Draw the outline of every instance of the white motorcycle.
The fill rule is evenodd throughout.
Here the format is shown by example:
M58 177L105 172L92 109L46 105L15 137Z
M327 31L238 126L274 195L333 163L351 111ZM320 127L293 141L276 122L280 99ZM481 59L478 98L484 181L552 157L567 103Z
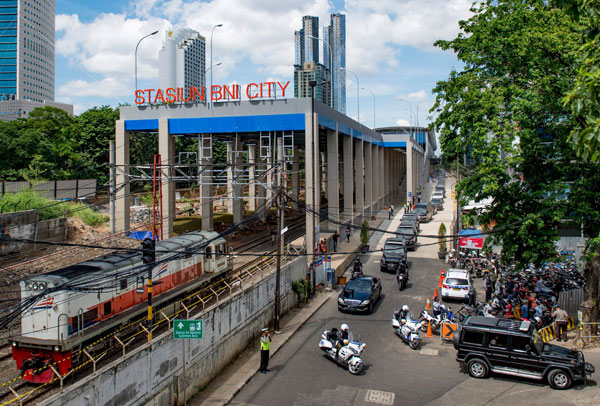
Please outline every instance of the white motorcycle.
M319 343L319 348L325 352L326 356L340 365L345 366L351 374L358 375L362 372L364 365L360 356L367 344L356 341L353 341L351 334L348 340L344 340L343 345L338 351L335 345L337 341L337 332L325 330L322 335L322 338Z
M428 324L431 323L432 331L437 331L443 321L442 315L441 314L437 316L430 315L425 309L421 314L421 321L423 322L421 327L421 331L423 332L427 332Z
M425 323L424 321L410 320L403 319L399 322L396 318L396 313L392 320L392 326L395 332L404 342L409 344L410 348L415 350L419 348L420 342L420 338L418 332L422 327Z

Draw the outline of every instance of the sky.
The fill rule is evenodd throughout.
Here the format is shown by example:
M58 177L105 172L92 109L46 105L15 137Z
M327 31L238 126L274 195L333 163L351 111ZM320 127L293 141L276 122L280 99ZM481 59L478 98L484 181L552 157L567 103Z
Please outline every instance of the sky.
M429 110L436 96L431 93L437 81L446 79L453 68L461 67L455 55L432 46L437 39L454 39L459 32L458 21L469 18L471 0L156 0L56 0L56 101L74 104L76 115L94 106L134 104L134 50L139 38L156 30L160 32L144 40L138 48L138 88L158 88L158 54L167 30L173 28L192 28L207 38L207 66L209 64L211 30L215 24L224 24L213 32L213 64L222 63L213 70L214 84L246 83L270 81L291 82L293 89L294 31L300 29L303 15L318 16L321 35L323 26L329 26L329 14L338 12L346 15L346 67L358 76L361 88L372 90L360 90L358 98L356 80L353 74L347 74L347 99L346 114L356 120L360 109L360 122L367 126L428 125Z

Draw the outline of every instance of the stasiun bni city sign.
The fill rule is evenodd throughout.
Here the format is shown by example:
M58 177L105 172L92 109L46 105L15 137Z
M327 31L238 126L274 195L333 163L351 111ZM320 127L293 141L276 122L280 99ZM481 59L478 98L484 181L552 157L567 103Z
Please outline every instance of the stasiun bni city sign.
M226 85L212 85L210 95L208 95L205 87L188 87L187 90L183 87L160 89L139 89L135 91L135 104L139 105L146 104L191 103L205 102L209 96L211 102L224 101L238 101L242 99L243 92L249 100L268 99L279 97L285 98L285 93L290 81L284 83L280 82L270 82L250 83L245 86L245 92L242 91L242 87L238 84Z

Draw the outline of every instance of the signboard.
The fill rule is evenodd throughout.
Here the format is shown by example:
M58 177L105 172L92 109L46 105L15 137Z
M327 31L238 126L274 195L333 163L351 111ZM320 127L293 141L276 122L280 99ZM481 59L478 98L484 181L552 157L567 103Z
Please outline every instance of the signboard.
M448 323L444 322L446 323L442 323L441 335L441 339L452 340L455 330L456 332L457 324L453 323Z
M459 240L459 244L460 248L475 249L482 249L483 247L483 237L469 237L467 238L462 238Z
M408 192L408 196L409 198L412 197L412 192Z
M176 339L203 339L203 320L193 320L175 319L173 323L174 328L173 331L173 337Z

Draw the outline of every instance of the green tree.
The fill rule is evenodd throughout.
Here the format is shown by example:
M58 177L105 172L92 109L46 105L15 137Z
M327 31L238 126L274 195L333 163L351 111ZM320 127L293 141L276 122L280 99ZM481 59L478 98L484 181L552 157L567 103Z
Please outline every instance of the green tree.
M513 257L521 265L541 261L554 255L557 227L569 214L577 221L586 221L586 217L570 199L580 193L584 184L572 183L585 173L598 179L599 167L588 169L578 163L569 139L573 124L571 112L562 104L562 99L571 87L576 74L575 68L581 43L580 27L561 9L553 7L543 0L488 0L472 5L473 17L459 23L462 31L454 40L435 42L441 49L454 51L465 67L459 71L453 70L447 80L438 82L434 92L438 94L432 110L438 113L434 126L439 131L442 149L450 162L468 155L476 162L457 186L462 200L493 198L490 209L478 218L483 225L496 220L496 226L488 241L502 245L505 259ZM598 210L599 202L589 202Z

